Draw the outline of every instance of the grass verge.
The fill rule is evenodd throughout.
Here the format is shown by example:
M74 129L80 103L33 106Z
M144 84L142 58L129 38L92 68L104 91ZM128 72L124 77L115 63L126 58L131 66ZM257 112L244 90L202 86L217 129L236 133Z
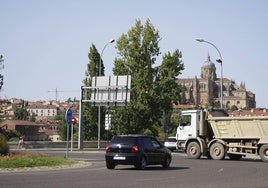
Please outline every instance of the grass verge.
M16 168L35 167L42 167L44 166L49 167L67 165L72 165L78 162L75 161L75 160L67 158L56 156L51 156L43 154L39 154L26 152L19 152L17 153L10 153L9 155L0 157L0 168Z

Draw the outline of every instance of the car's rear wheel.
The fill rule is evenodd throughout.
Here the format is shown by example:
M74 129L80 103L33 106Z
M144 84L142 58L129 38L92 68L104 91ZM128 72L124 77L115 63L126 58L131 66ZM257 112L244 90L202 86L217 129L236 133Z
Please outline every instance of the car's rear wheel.
M165 168L168 168L169 167L171 162L171 158L168 156L167 156L164 163L161 165Z
M114 169L116 165L114 163L106 162L106 165L107 169Z
M143 156L137 165L134 166L138 169L143 170L146 168L147 164L146 158Z

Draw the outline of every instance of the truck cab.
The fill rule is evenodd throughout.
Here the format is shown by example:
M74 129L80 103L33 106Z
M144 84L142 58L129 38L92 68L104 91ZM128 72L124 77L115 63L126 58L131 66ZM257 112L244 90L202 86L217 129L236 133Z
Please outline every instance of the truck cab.
M206 142L207 138L210 137L208 131L208 125L206 120L205 122L206 112L203 110L188 110L186 111L182 111L180 115L179 116L179 124L177 128L176 138L177 140L177 149L186 152L189 158L196 158L194 159L200 158L202 154L207 155L208 154L208 150Z
M177 149L181 150L185 148L185 144L187 140L196 138L199 136L200 128L200 122L201 118L200 115L202 112L202 110L189 110L187 111L182 111L180 115L179 116L179 124L177 128L176 138L177 142Z

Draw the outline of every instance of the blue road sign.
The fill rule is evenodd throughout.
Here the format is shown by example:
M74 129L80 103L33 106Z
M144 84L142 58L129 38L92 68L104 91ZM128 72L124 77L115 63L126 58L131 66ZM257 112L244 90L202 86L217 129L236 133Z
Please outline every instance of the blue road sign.
M66 112L66 121L69 126L72 122L72 110L69 108Z

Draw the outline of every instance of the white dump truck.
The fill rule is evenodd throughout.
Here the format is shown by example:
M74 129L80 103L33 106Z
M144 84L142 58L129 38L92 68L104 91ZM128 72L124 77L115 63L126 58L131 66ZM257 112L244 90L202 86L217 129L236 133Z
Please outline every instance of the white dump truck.
M177 149L185 151L187 154L188 158L197 159L201 157L201 155L206 156L213 159L220 160L224 159L226 155L233 160L238 160L247 155L255 157L259 156L263 162L268 162L268 116L237 117L231 117L225 112L221 110L213 110L209 111L201 110L188 110L186 111L182 111L179 116L179 123L176 135L177 145Z

